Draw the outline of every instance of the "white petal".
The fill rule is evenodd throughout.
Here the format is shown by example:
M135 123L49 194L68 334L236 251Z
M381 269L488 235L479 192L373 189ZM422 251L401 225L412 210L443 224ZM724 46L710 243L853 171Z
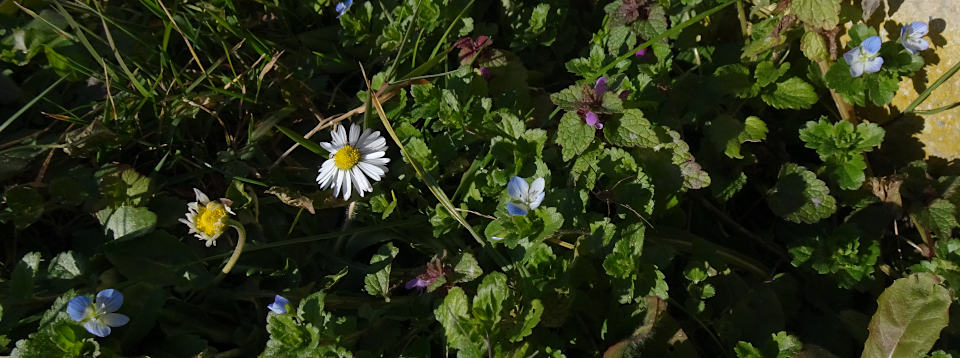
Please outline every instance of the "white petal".
M386 164L390 162L390 158L370 158L372 159L364 160L364 162L374 165L380 166L385 168Z
M374 151L376 152L372 152L364 154L363 159L364 160L378 158L384 157L385 153L384 151Z
M343 178L344 172L339 170L337 170L336 177L334 183L334 193L333 191L334 197L335 197L339 196L341 189Z
M386 139L381 137L371 141L365 145L360 146L361 150L364 150L368 152L378 151L382 151L386 149Z
M209 200L208 196L196 188L192 189L194 190L196 196L197 202L198 202L205 204L210 201Z
M384 170L375 165L363 162L359 162L357 166L362 172L375 181L380 181L381 177L385 174Z
M370 137L371 131L370 129L364 129L360 136L359 137L357 143L358 146L362 146L367 142L369 137Z
M352 180L351 176L350 171L341 171L344 173L343 177L345 188L343 192L343 199L348 201L352 193Z
M372 187L370 183L365 176L357 166L354 166L351 171L352 175L356 182L357 191L359 192L361 197L363 197L366 190L372 192Z
M356 147L357 145L358 140L361 133L361 127L355 124L351 124L349 134L349 145Z
M347 144L346 139L346 128L342 125L338 125L336 129L331 132L332 142L334 146L338 148L342 147Z
M535 198L539 196L544 190L545 184L545 180L542 178L536 178L532 183L529 190L529 198Z
M333 153L339 148L333 144L329 142L320 142L319 144L322 148L331 153Z

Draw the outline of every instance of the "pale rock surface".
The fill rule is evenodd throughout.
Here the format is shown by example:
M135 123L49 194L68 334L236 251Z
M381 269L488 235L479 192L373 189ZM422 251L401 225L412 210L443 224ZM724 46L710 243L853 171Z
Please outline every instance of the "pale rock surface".
M915 21L928 22L930 30L926 39L931 45L930 49L920 53L928 64L919 75L901 82L901 86L892 103L896 113L905 108L925 89L960 60L960 0L885 0L879 11L885 11L888 18L881 27L881 36L885 39L895 40L899 38L899 32L902 25ZM915 136L923 143L926 155L950 159L960 159L960 107L930 115L923 115L923 130ZM960 72L936 89L928 99L918 106L916 110L928 110L960 102Z

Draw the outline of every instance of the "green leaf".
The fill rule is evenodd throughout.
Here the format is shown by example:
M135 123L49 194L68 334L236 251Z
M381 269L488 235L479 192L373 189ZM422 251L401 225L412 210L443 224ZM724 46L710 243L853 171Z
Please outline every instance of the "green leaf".
M9 293L11 297L25 299L32 296L34 292L34 283L38 277L40 261L42 261L40 252L29 252L23 256L13 269L9 283Z
M389 302L390 275L391 271L392 261L400 251L391 243L387 243L379 248L378 252L371 257L370 264L374 267L383 267L375 273L366 275L364 279L365 285L365 290L371 295L384 297L385 301Z
M797 77L792 77L784 81L777 83L775 90L766 92L761 95L762 99L768 104L779 109L805 109L810 107L818 101L818 97L812 85Z
M918 357L927 353L938 339L941 331L948 323L948 313L952 298L950 292L939 284L939 280L935 275L928 273L918 273L897 280L878 297L878 307L868 327L870 334L867 339L861 357L884 357L897 358Z
M63 279L67 280L77 278L83 273L84 263L80 256L71 250L66 252L59 253L50 263L47 270L48 274L47 274L49 278Z
M124 205L114 210L108 208L97 212L97 217L105 222L104 227L105 231L110 233L115 239L131 238L144 235L152 230L157 222L157 215L145 208L136 207Z
M508 294L506 282L507 278L503 273L497 272L491 272L484 277L477 289L477 293L474 299L472 308L473 316L485 324L489 328L493 328L501 319L500 314L503 308L504 302Z
M748 117L743 123L728 115L721 115L711 121L710 126L706 128L707 136L714 145L717 151L723 152L727 156L731 158L742 159L743 157L740 152L741 144L745 142L753 142L765 140L768 131L765 123L757 117L753 116Z
M533 329L539 324L544 308L539 299L534 299L520 314L521 320L519 325L515 326L514 330L510 334L509 342L519 342L523 340L523 338L531 334Z
M617 119L606 121L603 131L606 138L611 144L624 147L638 147L651 148L659 144L659 140L649 121L644 118L642 111L635 109L628 109Z
M818 32L812 31L806 31L801 40L801 50L806 57L812 61L816 61L826 59L828 55L828 50L824 38Z
M864 171L867 166L862 156L854 156L845 161L838 161L828 160L828 175L837 182L837 184L841 189L850 190L854 190L860 188L865 179Z
M564 161L568 161L578 155L584 152L594 139L596 129L592 126L588 125L574 112L566 112L561 119L557 131L557 136L556 143L562 147L562 157Z
M851 40L847 45L852 48L858 46L861 42L867 38L878 35L877 31L872 27L864 23L858 23L852 26L848 32Z
M816 178L816 175L805 168L792 163L786 163L780 168L777 184L768 198L768 204L774 213L789 221L799 223L814 223L830 216L836 211L836 199L829 195L829 189L824 182Z
M790 4L790 9L800 20L809 25L825 30L833 29L839 22L839 16L841 9L841 4L840 0L793 0Z
M464 253L454 267L454 271L461 276L455 282L469 282L479 277L483 274L483 270L472 254L468 253Z
M318 291L301 300L297 309L297 316L317 327L323 327L330 318L330 314L325 311L325 297L326 293L323 291Z
M288 137L295 142L314 153L323 157L327 157L329 153L325 150L318 144L302 136L298 133L290 129L280 125L276 125L276 128L282 133Z
M754 76L756 80L756 85L762 88L774 82L789 70L790 66L789 62L782 63L779 67L775 67L772 61L768 60L769 61L763 61L758 64L755 70Z
M883 141L884 130L875 124L866 122L859 124L855 127L849 121L843 121L833 124L822 118L819 122L808 121L805 128L800 130L800 139L805 142L807 148L815 149L819 155L827 164L829 176L836 181L842 189L851 190L859 188L865 180L864 170L866 166L862 153L871 151Z
M466 295L460 287L453 287L447 294L443 301L434 311L434 316L443 326L448 345L459 350L462 355L468 357L482 357L486 352L482 351L477 343L482 342L484 338L479 335L470 319L468 312L469 308L469 303Z
M891 75L885 72L876 75L865 77L865 83L867 92L867 96L874 105L879 106L884 106L891 103L900 85L900 78L896 75Z
M776 344L778 351L776 358L789 358L801 353L803 347L800 341L794 336L790 335L782 331L772 335L773 340Z
M917 215L917 219L923 227L934 232L939 239L947 239L951 238L953 229L959 226L957 219L957 213L955 205L949 201L944 199L936 199L925 208L921 209Z
M824 76L826 86L842 96L845 101L853 105L862 107L866 105L866 84L863 77L853 78L849 71L850 67L844 60L838 60L833 63Z
M645 233L645 227L641 224L633 224L624 231L624 235L615 243L612 252L605 257L602 265L607 274L615 278L626 279L637 274L637 261L642 253Z
M13 217L13 222L16 229L19 230L25 229L35 222L42 216L44 209L44 201L40 193L30 186L20 185L8 188L4 194L4 198L8 209L11 213Z
M743 341L739 341L735 347L734 350L738 358L765 358L761 353L759 349L755 348L752 344Z

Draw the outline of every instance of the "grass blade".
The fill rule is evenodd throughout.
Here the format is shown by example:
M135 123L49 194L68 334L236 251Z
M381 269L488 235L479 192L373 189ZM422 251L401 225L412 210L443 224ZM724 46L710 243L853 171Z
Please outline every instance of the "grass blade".
M65 79L61 77L42 92L25 105L0 125L0 132L1 132L23 113L30 108L38 101L42 98L50 91L61 83Z

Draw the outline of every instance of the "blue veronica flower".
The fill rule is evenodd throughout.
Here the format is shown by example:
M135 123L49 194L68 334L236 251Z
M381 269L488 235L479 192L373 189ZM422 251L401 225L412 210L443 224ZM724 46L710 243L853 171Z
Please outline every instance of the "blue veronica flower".
M507 188L508 193L513 200L507 203L507 210L510 215L518 216L527 214L529 210L535 209L540 205L544 198L545 194L544 190L545 182L543 178L536 178L530 185L522 178L515 176L510 181Z
M123 295L118 291L114 289L107 289L99 292L96 296L96 300L92 301L88 296L77 296L69 301L67 307L67 312L71 319L77 322L82 322L85 329L92 334L101 337L105 337L111 333L111 327L119 327L129 323L129 317L122 314L114 313L123 305Z
M912 54L915 54L919 51L925 50L929 48L929 44L925 39L921 38L926 35L928 31L928 26L925 22L916 21L902 27L899 41L904 47L908 51Z
M338 13L337 18L338 18L344 14L351 7L353 3L353 0L348 0L341 2L337 3L335 9Z
M267 306L269 310L277 314L284 314L288 313L288 307L290 303L289 300L279 295L275 295L275 299L274 302Z
M850 72L853 77L859 77L865 73L873 73L879 71L884 61L878 54L881 46L881 40L879 36L873 36L862 41L861 45L852 49L844 54L844 58L850 67Z

